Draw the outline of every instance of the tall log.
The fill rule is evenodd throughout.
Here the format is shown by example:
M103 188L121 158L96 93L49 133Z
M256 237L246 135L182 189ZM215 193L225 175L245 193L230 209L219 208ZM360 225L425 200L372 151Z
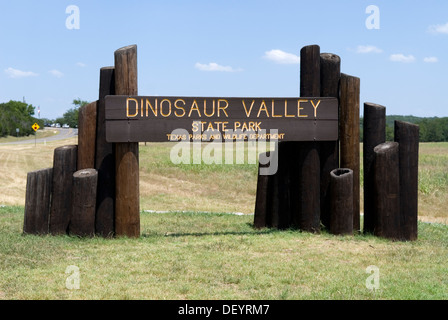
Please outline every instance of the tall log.
M372 103L364 103L363 137L363 166L364 188L364 233L373 233L374 229L374 224L375 218L374 214L376 211L374 208L376 204L373 196L374 180L374 174L373 165L375 156L374 149L377 145L384 143L386 138L385 134L386 126L386 109L384 106Z
M95 154L96 134L97 112L98 105L98 101L95 101L84 106L79 109L78 126L78 151L77 168L78 170L90 168L95 168Z
M25 201L25 209L23 231L26 234L36 234L41 235L48 234L49 230L50 203L51 195L51 190L53 175L53 169L51 168L29 172L27 175L26 196Z
M139 194L139 147L138 143L115 143L115 150L116 174L116 192L115 231L117 236L140 237L140 217ZM137 46L133 45L116 50L114 55L115 59L115 94L120 95L138 95L137 76Z
M394 128L395 141L399 144L399 164L400 186L400 217L401 239L411 241L417 239L418 235L418 168L419 146L419 126L411 123L399 121L395 121Z
M98 172L98 184L96 209L95 230L96 234L100 236L107 237L114 235L115 204L115 163L114 144L106 142L105 106L105 96L115 94L115 71L114 67L105 67L100 69L99 93L99 97L97 117L96 152L95 168Z
M399 169L399 146L397 142L387 142L379 145L374 148L375 159L374 162L374 188L375 214L374 235L395 240L400 240L400 192L399 188L400 184Z
M322 224L330 229L331 198L330 195L330 175L331 171L339 167L339 141L323 141L319 143L319 150L321 171L320 194L320 212ZM321 91L320 96L325 97L332 97L339 98L339 92L340 70L341 60L339 56L329 53L322 53L320 56L320 89Z
M353 170L353 226L354 232L360 231L360 154L359 131L360 80L359 78L342 73L340 81L339 118L340 159L340 167L347 168Z
M331 197L331 213L330 232L333 234L340 235L353 234L353 172L351 169L339 168L331 171L330 193Z
M71 218L69 226L69 234L75 236L86 237L95 235L95 216L97 187L98 175L96 169L84 169L78 171L73 174L73 194L72 203L73 201Z
M293 142L288 144L291 151L285 152L292 161L289 162L291 191L291 208L293 225L302 230L312 232L320 232L320 169L319 146L317 142ZM301 58L300 71L300 97L316 97L320 96L320 47L316 45L302 47L300 54Z
M49 230L51 234L56 235L67 234L72 208L72 177L77 167L77 145L68 145L66 146L59 147L54 150L53 169L52 196L50 216Z

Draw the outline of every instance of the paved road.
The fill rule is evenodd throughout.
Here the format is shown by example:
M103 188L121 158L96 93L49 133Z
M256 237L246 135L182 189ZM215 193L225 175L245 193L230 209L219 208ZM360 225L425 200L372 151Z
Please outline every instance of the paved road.
M44 138L40 138L36 140L32 138L28 140L24 140L12 142L4 143L0 143L0 147L2 145L7 145L28 144L41 143L53 141L66 139L71 138L78 135L78 129L68 128L69 129L61 128L46 128L43 130L59 131L57 134L49 137Z

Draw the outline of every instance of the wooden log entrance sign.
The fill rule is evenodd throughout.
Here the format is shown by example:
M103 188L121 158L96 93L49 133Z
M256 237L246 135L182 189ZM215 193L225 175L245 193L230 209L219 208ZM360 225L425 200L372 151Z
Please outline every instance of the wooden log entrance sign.
M152 142L210 140L219 141L248 140L309 141L338 141L338 100L334 98L301 98L240 98L184 97L140 96L110 95L105 98L106 140L113 143L128 142ZM172 132L177 129L184 129L189 133L179 135Z

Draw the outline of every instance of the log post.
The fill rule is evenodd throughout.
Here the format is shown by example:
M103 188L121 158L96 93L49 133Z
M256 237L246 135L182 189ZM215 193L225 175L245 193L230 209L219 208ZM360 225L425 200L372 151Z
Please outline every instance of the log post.
M267 227L274 228L278 228L280 223L280 211L279 180L279 169L280 165L279 163L277 170L274 174L268 176L268 187L267 206L266 221ZM271 150L269 155L271 156L270 162L279 161L279 147L280 143L277 143L274 150Z
M364 103L363 135L363 166L364 188L364 233L373 233L374 229L375 214L375 204L373 195L374 179L373 163L375 158L374 149L376 146L385 142L386 118L386 107L372 103Z
M318 143L314 142L293 142L288 144L288 148L292 148L292 151L285 152L292 161L289 162L290 171L291 195L290 203L291 202L292 220L295 226L302 230L312 232L320 232L320 163ZM300 97L316 97L320 96L320 47L316 45L310 45L302 48L300 53L301 57L300 72Z
M116 174L116 192L115 231L117 236L140 237L140 217L139 194L139 147L138 143L131 143L115 143L115 150ZM114 55L115 59L115 94L120 95L138 95L137 76L137 45L132 45L117 50Z
M50 204L52 180L53 178L53 168L48 168L27 173L26 197L25 202L25 211L24 218L23 233L28 234L36 234L41 235L48 234L49 228Z
M114 67L105 67L100 69L99 93L99 97L97 117L96 152L95 167L98 172L98 185L96 210L95 231L98 236L109 237L114 235L115 203L115 165L114 144L106 142L105 106L105 96L115 94L115 78Z
M95 155L96 133L97 113L97 109L98 103L95 101L84 106L79 109L78 126L78 149L77 170L86 169L95 167Z
M353 234L353 172L351 169L339 168L331 171L330 193L331 203L331 213L330 232L333 234L340 235Z
M73 201L72 211L69 228L69 234L71 235L83 237L88 236L94 236L95 232L95 213L96 205L97 183L98 175L96 169L85 169L77 171L73 175L73 190L72 203Z
M73 174L76 170L77 166L77 145L69 145L65 146L59 147L54 150L53 169L52 196L50 215L49 231L53 235L67 234L72 208L72 182Z
M340 82L339 117L340 160L340 167L347 168L353 170L353 228L354 232L360 231L360 153L359 132L360 78L341 73Z
M259 161L257 184L256 196L254 216L254 227L258 229L267 227L267 211L268 209L267 202L269 191L268 185L269 181L269 175L261 175L260 173L261 169L269 167L269 163L264 164ZM259 158L264 157L270 157L270 153L269 151L263 154L260 154Z
M374 192L375 214L374 235L395 240L400 240L400 192L399 187L400 183L399 170L399 146L397 142L387 142L379 145L374 148L375 159L374 160Z
M411 123L399 121L395 121L394 126L394 134L395 140L399 145L399 163L400 185L400 216L401 239L409 241L416 240L418 236L418 167L419 145L419 126Z
M330 185L330 172L339 167L339 141L323 141L319 143L319 149L321 172L320 195L321 221L323 225L330 229L330 214L331 210ZM339 98L339 91L340 69L341 60L339 56L329 53L322 53L320 56L320 77L321 97L332 97Z

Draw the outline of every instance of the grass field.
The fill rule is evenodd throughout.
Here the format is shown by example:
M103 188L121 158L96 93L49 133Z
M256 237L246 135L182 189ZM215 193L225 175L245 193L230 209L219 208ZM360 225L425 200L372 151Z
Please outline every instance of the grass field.
M137 239L80 239L72 237L22 236L23 210L27 172L51 166L53 148L65 144L76 144L76 139L37 146L0 146L0 174L3 182L0 186L0 287L0 299L448 299L448 214L445 209L448 204L448 143L422 144L420 148L419 195L419 239L414 242L393 242L369 236L337 237L324 232L318 235L294 231L256 230L252 228L253 216L224 214L224 212L252 213L255 199L257 165L173 165L169 159L170 144L141 144L140 155L141 210L176 211L162 214L141 212L141 237ZM379 290L369 290L366 285L370 275L365 269L372 265L379 269ZM68 289L67 284L74 274L66 272L68 266L76 266L79 271L80 290ZM215 213L197 213L197 211L207 211Z

